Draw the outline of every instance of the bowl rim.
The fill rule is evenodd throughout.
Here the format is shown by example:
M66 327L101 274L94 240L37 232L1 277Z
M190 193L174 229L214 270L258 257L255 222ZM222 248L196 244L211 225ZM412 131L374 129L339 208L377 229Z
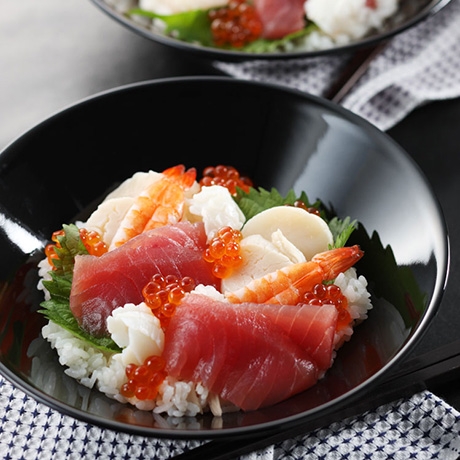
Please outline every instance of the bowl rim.
M300 413L276 420L253 425L219 430L207 429L196 431L189 429L160 429L127 424L123 422L100 419L95 415L67 405L47 394L22 378L0 361L0 374L33 399L61 413L104 428L142 436L177 439L213 439L254 435L263 431L267 433L281 425L296 426L315 416L332 413L336 407L349 404L358 398L363 391L372 389L382 382L390 369L395 367L407 357L409 353L422 338L429 328L429 324L438 312L448 279L450 260L450 247L448 229L441 205L425 175L413 158L387 134L360 116L341 106L321 97L275 83L271 83L241 80L223 76L185 76L150 80L132 83L105 90L83 98L55 112L24 132L0 151L0 164L7 159L11 148L24 137L45 128L57 118L84 105L128 91L156 86L188 83L201 85L211 83L250 86L293 95L306 101L327 108L348 121L383 139L390 144L417 174L424 184L431 197L444 238L440 241L436 261L436 281L430 301L418 326L387 364L366 380L342 395L318 407L311 409L308 414Z

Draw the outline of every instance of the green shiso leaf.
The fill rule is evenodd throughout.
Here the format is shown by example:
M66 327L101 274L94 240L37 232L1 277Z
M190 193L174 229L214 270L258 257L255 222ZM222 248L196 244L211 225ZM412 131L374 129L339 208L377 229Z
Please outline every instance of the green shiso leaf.
M89 254L81 240L78 227L72 224L70 225L63 225L64 235L57 237L62 248L56 248L56 253L59 257L53 261L56 269L50 272L51 280L44 280L43 284L50 294L50 299L45 301L39 305L43 308L38 311L51 321L65 329L77 337L106 352L118 352L121 350L110 337L94 337L89 334L80 328L70 309L70 294L72 283L75 256L81 254Z
M390 312L387 302L398 311L407 327L412 327L419 322L422 315L430 298L429 287L417 280L416 274L418 269L417 264L409 265L399 265L390 245L383 245L378 232L374 231L369 235L361 223L354 234L352 244L359 244L365 255L359 262L359 273L365 276L368 282L369 289L374 297L374 308L381 308ZM384 304L379 304L380 299L385 299Z
M81 240L78 227L73 224L69 225L63 224L64 235L57 237L58 241L62 248L56 247L55 251L59 258L53 261L57 274L62 275L73 274L74 259L77 254L89 254Z
M237 193L235 200L245 216L246 220L248 220L264 210L277 206L288 205L293 205L297 198L295 194L291 189L284 198L274 187L269 191L263 188L256 189L251 187L248 193L237 187Z
M50 294L51 297L58 302L64 302L69 300L72 282L72 274L63 275L59 275L55 272L51 271L49 273L52 279L50 281L46 280L43 281L43 284Z
M258 39L244 46L242 50L249 53L268 53L279 52L284 50L288 51L291 44L297 40L308 35L312 32L319 29L315 24L309 23L306 27L300 30L293 33L287 35L280 39L271 40L263 39Z
M333 236L334 243L332 248L337 248L344 247L351 235L358 225L356 220L350 221L352 220L348 217L342 220L334 216L328 223L330 229Z
M208 10L203 10L199 9L170 15L162 15L141 9L133 9L129 11L129 15L138 15L153 19L159 19L166 24L165 34L173 36L178 39L189 42L198 42L203 45L208 46L212 46L212 40L211 23L208 14Z
M43 309L38 311L41 313L51 321L65 329L75 336L97 348L109 353L120 352L121 350L110 337L94 337L82 330L70 310L68 300L55 298L51 298L50 300L42 302L41 305Z

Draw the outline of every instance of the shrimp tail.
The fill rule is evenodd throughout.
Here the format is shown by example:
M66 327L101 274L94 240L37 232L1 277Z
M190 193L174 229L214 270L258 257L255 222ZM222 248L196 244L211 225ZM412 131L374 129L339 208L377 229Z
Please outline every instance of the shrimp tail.
M349 269L363 257L364 253L357 244L355 246L338 248L326 251L313 256L312 261L319 264L324 274L324 280L331 280L337 277L341 273Z
M250 302L286 305L295 305L300 302L306 292L310 292L316 284L333 279L340 273L352 267L365 253L356 245L351 247L332 249L316 255L311 261L290 265L257 279L252 280L249 284L232 293L228 292L224 294L230 302L235 303Z
M136 198L124 217L113 239L110 249L120 246L130 239L146 231L162 226L178 222L182 218L185 199L185 191L192 187L196 178L196 168L191 168L185 171L185 165L179 164L163 171L162 176L158 181L154 182Z
M196 178L196 168L191 168L186 170L184 164L180 164L166 169L161 173L166 177L168 177L179 182L183 189L187 189L192 186Z

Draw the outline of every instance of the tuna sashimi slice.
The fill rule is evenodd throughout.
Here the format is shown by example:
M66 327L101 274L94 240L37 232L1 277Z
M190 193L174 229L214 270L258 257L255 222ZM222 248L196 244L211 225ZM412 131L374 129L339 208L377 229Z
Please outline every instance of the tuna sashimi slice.
M211 266L203 260L202 254L206 246L206 238L203 223L194 224L183 222L150 230L133 238L118 248L108 252L101 256L82 255L76 256L70 298L70 309L82 328L94 336L107 335L106 320L114 309L127 303L138 303L143 300L142 289L154 274L159 273L164 276L171 274L180 277L189 276L193 278L196 284L219 286L219 282L211 272Z
M293 341L307 351L320 370L325 371L332 365L333 355L334 341L338 316L338 311L334 305L324 305L320 306L310 305L295 306L291 305L278 306L278 308L273 308L273 305L266 304L261 306L261 312L268 317L285 331Z
M263 24L263 37L270 39L278 39L283 37L288 34L301 30L305 25L305 17L304 4L305 0L254 0L254 6Z
M321 335L328 335L331 328L335 329L337 316L331 313L330 306L318 307L306 305L285 307L277 305L263 305L250 303L232 304L193 293L186 296L177 309L166 331L163 355L166 361L166 369L171 376L183 380L201 382L210 390L244 410L252 410L272 405L309 388L315 384L322 373L311 354L316 354L319 362L331 364L332 359L332 338L327 351L322 339L318 340ZM319 320L321 310L325 310L328 320ZM313 344L308 344L307 336L313 337ZM321 352L326 355L319 358Z

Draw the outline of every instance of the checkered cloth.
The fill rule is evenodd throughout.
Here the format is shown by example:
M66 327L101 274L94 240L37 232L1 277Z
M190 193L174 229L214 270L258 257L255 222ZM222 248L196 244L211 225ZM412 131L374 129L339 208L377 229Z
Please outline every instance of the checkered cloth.
M312 460L411 459L423 460L427 459L454 460L460 457L460 413L432 393L425 391L403 400L381 406L377 410L324 427L301 437L290 439L245 457L245 460ZM139 459L167 459L199 446L205 442L196 440L172 440L143 437L114 431L91 425L60 413L34 400L0 377L0 457L7 460L46 460L50 459L83 460L87 459L114 460Z
M439 12L411 29L396 36L380 55L374 60L366 73L341 103L346 108L368 120L382 130L387 130L401 120L416 107L428 101L452 98L460 96L460 0L455 0ZM252 61L241 63L215 62L215 66L230 75L241 79L261 81L280 84L296 88L322 97L351 56L327 56L305 59L296 59L284 61Z

